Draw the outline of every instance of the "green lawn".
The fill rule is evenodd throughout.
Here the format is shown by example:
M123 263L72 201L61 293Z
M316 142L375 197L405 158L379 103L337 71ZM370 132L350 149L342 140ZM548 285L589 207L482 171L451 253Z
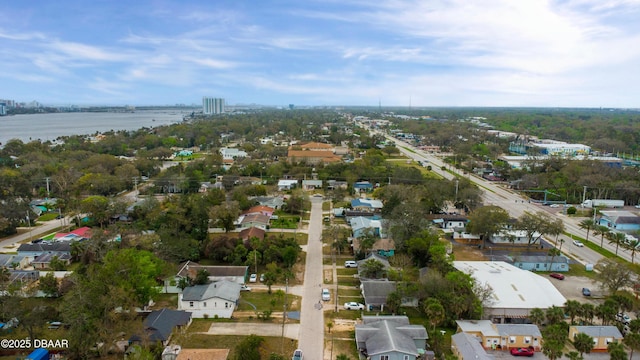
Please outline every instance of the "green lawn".
M248 292L242 292L240 304L238 306L238 311L252 311L255 309L247 303L254 304L258 312L267 310L278 311L282 311L284 303L284 292L280 290L276 291L274 290L271 295L265 291L259 291L255 290ZM286 295L287 301L287 310L299 310L300 297L290 293Z
M235 358L235 348L246 336L217 335L193 334L190 329L186 334L182 334L174 338L176 343L180 344L184 348L195 348L230 349L229 359ZM261 346L261 358L267 359L271 353L276 353L288 358L297 347L297 341L291 339L273 336L269 337L261 336L265 340Z

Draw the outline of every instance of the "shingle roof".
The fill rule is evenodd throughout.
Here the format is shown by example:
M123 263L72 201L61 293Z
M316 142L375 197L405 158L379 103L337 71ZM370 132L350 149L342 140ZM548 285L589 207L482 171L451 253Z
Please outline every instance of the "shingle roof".
M185 311L166 309L151 312L147 317L144 322L145 329L149 332L149 339L152 341L164 341L168 340L173 330L177 326L183 326L188 324L191 318L191 313Z
M452 346L455 346L458 351L464 359L490 360L494 360L494 357L486 353L485 349L481 345L477 338L472 335L462 332L456 334L451 337Z
M367 304L376 305L385 304L389 293L396 291L396 283L392 281L362 281L363 295Z
M575 326L575 328L578 332L586 334L594 338L603 337L607 337L622 338L622 334L616 326Z
M240 231L239 235L241 239L246 240L255 237L261 240L263 240L265 235L265 230L254 226L251 227Z
M369 356L391 352L398 352L417 356L420 354L413 339L422 339L426 340L428 336L425 328L421 325L410 325L407 317L403 316L363 316L363 324L356 324L356 343L364 343Z
M19 252L70 252L70 243L65 241L66 242L48 242L34 243L25 243L20 245L17 250Z
M177 275L181 277L194 276L198 270L203 269L207 270L210 277L236 277L245 276L247 272L248 266L204 266L192 261L187 261L181 265L180 269Z
M496 327L501 336L512 335L526 336L543 337L537 325L533 324L495 324Z
M240 289L241 285L237 283L225 280L221 280L205 285L199 285L188 287L183 290L183 301L200 301L210 299L215 297L232 302L236 302L239 297Z

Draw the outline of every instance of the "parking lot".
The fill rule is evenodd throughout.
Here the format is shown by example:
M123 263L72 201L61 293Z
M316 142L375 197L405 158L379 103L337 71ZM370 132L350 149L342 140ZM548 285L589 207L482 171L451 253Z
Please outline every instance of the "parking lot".
M582 303L588 302L596 305L600 304L600 300L603 295L602 291L598 288L598 284L591 278L566 275L564 280L560 280L549 277L549 279L562 295L568 300L576 300ZM587 288L591 290L591 296L589 297L582 296L582 288Z

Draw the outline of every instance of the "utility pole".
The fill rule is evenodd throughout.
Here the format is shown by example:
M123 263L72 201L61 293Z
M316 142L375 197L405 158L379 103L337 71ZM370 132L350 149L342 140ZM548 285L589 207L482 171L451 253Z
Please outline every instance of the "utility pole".
M135 196L135 200L139 199L138 198L138 191L137 187L138 177L133 177L134 186Z
M582 201L583 205L586 200L586 194L587 186L583 186L583 200L582 198L583 202ZM581 206L584 207L584 205Z
M50 178L48 177L45 178L46 182L47 196L48 199L50 196Z

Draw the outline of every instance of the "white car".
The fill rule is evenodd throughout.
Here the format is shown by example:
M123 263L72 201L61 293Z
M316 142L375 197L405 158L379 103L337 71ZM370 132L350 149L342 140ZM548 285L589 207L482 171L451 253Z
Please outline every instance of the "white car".
M251 288L246 285L247 284L242 284L240 290L241 291L251 291Z
M575 240L574 239L573 244L576 246L580 247L584 247L584 245L581 241Z
M257 281L257 274L254 273L250 275L249 282L252 283L256 283Z
M293 357L292 355L292 360L303 360L303 355L302 350L298 349L297 348L294 352Z
M365 306L363 304L355 302L348 302L344 304L344 309L349 310L364 310Z
M349 261L345 261L344 266L346 268L357 268L357 262L352 260L347 260Z

